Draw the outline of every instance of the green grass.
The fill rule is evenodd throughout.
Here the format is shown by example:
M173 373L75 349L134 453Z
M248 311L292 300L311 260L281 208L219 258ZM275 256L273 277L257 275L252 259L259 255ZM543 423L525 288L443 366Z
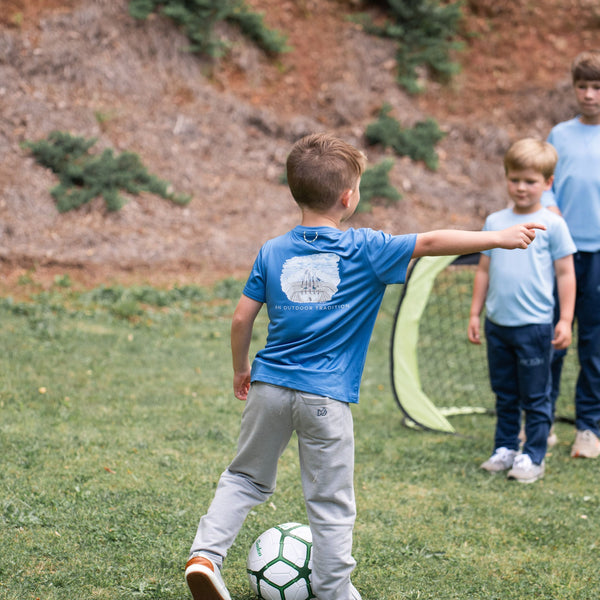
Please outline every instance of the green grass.
M183 579L183 567L198 521L212 497L219 476L234 454L242 404L232 396L228 322L242 284L228 280L213 290L180 290L170 293L153 290L109 288L81 294L61 285L27 303L0 300L0 546L0 596L3 600L144 599L172 600L190 597ZM559 444L547 459L547 478L531 486L515 484L477 469L491 449L494 419L483 414L452 418L462 436L425 433L404 429L390 390L388 356L389 334L399 287L388 290L369 352L359 406L355 407L357 518L354 551L358 564L353 580L366 600L461 598L519 600L527 597L568 600L594 599L600 586L598 528L600 498L595 479L596 463L569 459L572 427L558 423ZM245 573L245 559L253 538L272 525L292 520L306 522L300 487L298 462L293 442L281 458L278 487L271 500L251 513L229 555L224 574L234 600L248 600L252 597ZM255 349L264 342L266 320L262 314L256 327Z

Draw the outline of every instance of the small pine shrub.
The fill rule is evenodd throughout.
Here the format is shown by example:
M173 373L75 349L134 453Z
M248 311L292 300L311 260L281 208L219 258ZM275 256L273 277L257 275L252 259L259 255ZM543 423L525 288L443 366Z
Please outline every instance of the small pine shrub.
M129 0L129 14L135 18L143 20L157 10L182 27L190 42L190 51L214 57L222 54L225 46L212 32L218 22L229 22L238 26L242 32L264 50L273 54L287 51L286 37L278 31L267 29L261 14L250 11L243 0Z
M397 40L397 54L398 82L410 93L418 93L421 89L418 82L418 68L423 66L428 69L433 76L443 81L447 81L460 70L460 66L451 60L450 56L453 51L462 49L463 45L455 40L462 17L460 2L442 4L436 0L384 0L391 14L391 19L382 25L375 25L368 16L362 15L359 19L368 33Z
M125 199L121 196L120 190L136 195L143 191L152 193L179 204L186 204L191 200L191 196L174 194L168 183L149 173L136 154L127 151L116 157L111 149L106 149L99 155L88 154L89 149L95 144L96 139L85 140L84 138L73 136L66 132L55 131L49 134L48 139L35 142L27 142L23 145L29 149L39 164L52 170L59 177L59 183L50 191L59 212L63 213L81 206L99 196L103 196L108 210L117 211L124 205Z
M286 36L278 31L267 28L264 22L263 15L255 12L249 11L244 3L240 3L237 9L227 17L227 20L238 25L243 33L265 51L271 54L276 54L288 51L287 40Z
M403 129L398 121L389 115L392 108L388 105L383 105L378 120L368 126L365 133L367 141L371 144L382 144L384 148L391 147L397 155L408 156L414 160L423 160L430 170L435 171L438 165L438 158L434 145L446 135L439 128L436 121L430 118L415 124L413 128Z
M360 193L361 199L357 211L364 212L371 210L371 200L375 198L385 198L392 202L398 202L402 197L398 191L389 181L389 172L394 164L394 159L388 158L374 166L365 170L362 176L360 186Z

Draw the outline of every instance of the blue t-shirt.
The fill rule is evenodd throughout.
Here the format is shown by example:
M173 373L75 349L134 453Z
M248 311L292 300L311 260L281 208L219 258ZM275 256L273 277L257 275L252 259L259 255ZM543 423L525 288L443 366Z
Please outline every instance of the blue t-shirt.
M532 324L545 324L553 322L554 297L554 261L576 252L576 248L564 219L545 208L530 214L515 214L511 207L488 215L483 230L496 231L518 224L537 222L546 225L547 230L536 230L536 237L527 249L506 250L497 248L483 252L490 257L489 276L489 284L486 299L486 316L497 325L506 326L520 326Z
M266 347L257 353L252 366L252 381L260 381L353 403L358 402L360 382L372 331L387 283L404 283L408 265L415 247L416 234L394 236L369 229L351 229L344 231L328 227L306 228L298 225L288 233L268 241L261 248L243 292L247 297L267 305L269 323Z
M559 157L552 190L544 194L541 201L544 206L557 205L566 221L578 251L595 252L600 250L600 125L585 125L577 118L557 124L551 131L548 140L557 150Z

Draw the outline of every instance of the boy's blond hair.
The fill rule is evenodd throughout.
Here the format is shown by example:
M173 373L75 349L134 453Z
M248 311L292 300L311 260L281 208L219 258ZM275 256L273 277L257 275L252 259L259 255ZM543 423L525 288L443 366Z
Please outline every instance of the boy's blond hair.
M549 143L545 141L533 138L524 138L511 145L504 158L504 164L505 172L531 169L542 174L546 181L553 175L558 159L558 154L554 147Z
M294 144L286 162L288 184L295 200L300 206L304 206L318 212L323 212L334 206L346 190L354 190L366 166L366 156L356 148L334 136L326 133L319 133L305 136Z
M577 81L600 81L600 50L587 50L589 51L584 51L577 55L573 61L571 69L572 80L574 84Z

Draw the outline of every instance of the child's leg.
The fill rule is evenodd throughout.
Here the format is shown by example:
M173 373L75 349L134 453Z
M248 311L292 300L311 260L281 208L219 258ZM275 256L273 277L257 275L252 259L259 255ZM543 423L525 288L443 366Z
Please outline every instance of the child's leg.
M494 445L494 450L503 447L516 452L519 448L519 436L521 411L517 380L517 358L512 343L511 327L501 327L486 319L485 326L490 382L492 389L496 396L496 427Z
M541 464L547 449L547 440L552 422L552 404L550 396L551 384L551 367L553 327L551 323L546 325L530 325L516 328L514 333L515 347L518 357L518 384L521 397L521 404L525 414L525 427L526 441L521 452L528 454L534 464Z
M220 567L229 549L239 532L248 513L252 508L268 499L275 489L277 466L278 459L288 443L292 433L292 404L294 392L285 388L255 382L251 387L242 418L237 455L226 471L222 474L213 500L206 515L201 518L195 538L190 551L191 556L203 552Z
M567 349L554 351L551 363L551 383L552 385L550 394L552 409L552 420L554 421L556 414L556 405L560 392L561 379L564 361L567 354Z
M352 534L356 513L353 483L354 455L353 421L350 407L347 403L298 392L295 419L298 436L302 481L307 511L313 539L313 559L312 576L313 592L319 600L359 600L361 595L350 584L350 576L356 564L352 556Z
M595 435L600 436L600 252L589 253L582 252L575 254L575 265L577 280L576 318L578 329L578 351L580 366L580 371L577 382L575 399L576 411L576 429L581 430L591 430Z

